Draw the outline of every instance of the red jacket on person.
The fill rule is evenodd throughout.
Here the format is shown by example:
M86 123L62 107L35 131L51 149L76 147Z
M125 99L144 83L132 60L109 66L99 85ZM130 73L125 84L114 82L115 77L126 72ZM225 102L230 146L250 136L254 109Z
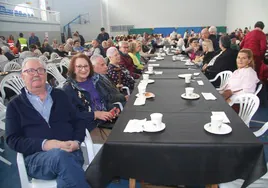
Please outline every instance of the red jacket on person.
M263 80L266 76L263 75L264 71L265 72L267 71L261 70L264 68L262 64L263 64L264 55L266 51L267 46L266 45L266 37L265 33L261 30L257 28L248 33L246 35L241 43L240 48L247 48L252 50L254 56L255 68L256 71L258 75L259 79Z
M120 62L119 64L124 66L130 73L130 74L134 79L138 79L140 76L140 75L135 73L135 67L132 59L128 54L124 54L120 51L119 50L120 56Z

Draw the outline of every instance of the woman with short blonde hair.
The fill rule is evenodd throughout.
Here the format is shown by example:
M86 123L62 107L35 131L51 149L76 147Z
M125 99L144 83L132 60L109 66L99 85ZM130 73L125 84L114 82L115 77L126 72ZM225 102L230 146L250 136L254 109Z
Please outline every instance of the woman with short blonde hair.
M139 51L136 51L140 48L137 48L139 44L135 43L137 42L132 42L130 43L129 44L129 51L128 55L132 58L134 65L138 68L136 69L143 70L144 68L144 67L139 60L136 55L136 53Z

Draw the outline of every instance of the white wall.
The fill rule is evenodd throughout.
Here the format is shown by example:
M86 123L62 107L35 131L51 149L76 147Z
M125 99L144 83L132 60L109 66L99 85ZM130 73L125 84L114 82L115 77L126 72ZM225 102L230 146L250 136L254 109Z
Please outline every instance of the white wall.
M90 23L88 25L84 25L80 27L79 25L74 25L72 31L73 32L75 32L75 29L79 31L79 33L86 36L85 38L86 40L90 40L95 39L100 31L101 26L102 28L101 21L101 11L100 13L101 5L101 0L53 0L49 0L48 3L51 7L51 9L55 11L59 11L61 16L60 18L61 22L61 27L62 27L78 16L80 14L90 13L89 14Z
M108 22L112 25L133 25L137 28L152 28L157 27L200 26L214 25L221 26L225 26L226 14L226 0L207 0L201 3L200 0L192 0L188 1L184 0L137 0L134 1L130 0L108 0L108 2L109 18Z
M244 29L246 27L251 27L252 30L254 28L254 24L258 21L263 21L265 25L264 32L268 33L268 1L266 0L227 0L226 23L228 29L228 33L233 31L237 28L240 28Z
M0 26L1 24L0 31L0 36L5 36L6 38L11 34L17 39L20 32L21 32L25 35L23 36L28 39L30 37L30 33L33 32L39 37L41 43L42 43L45 37L45 32L48 32L49 42L52 43L52 41L54 38L58 40L61 44L60 31L60 25L54 24L35 23L25 22L12 22L4 21L0 20Z

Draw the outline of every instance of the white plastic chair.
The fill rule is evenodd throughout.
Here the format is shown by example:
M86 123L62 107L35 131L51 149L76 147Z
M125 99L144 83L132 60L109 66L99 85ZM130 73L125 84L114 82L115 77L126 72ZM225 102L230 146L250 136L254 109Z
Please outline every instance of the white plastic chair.
M257 85L256 90L254 94L257 95L261 90L263 85L261 85L263 84L259 82Z
M31 181L28 180L28 178L27 171L26 171L24 159L23 155L21 153L17 153L17 162L18 168L21 184L21 188L57 188L57 185L56 180L45 180L35 179L33 177ZM86 136L84 141L81 145L81 148L84 156L86 155L88 158L83 157L85 161L84 166L84 171L87 167L87 165L89 165L98 151L98 145L95 150L95 143L94 145L92 141L89 133L86 129ZM86 153L85 151L86 149Z
M57 80L58 84L57 88L62 88L64 83L65 83L66 79L63 77L57 68L55 64L52 63L48 63L50 64L47 64L47 73L51 74L56 80Z
M48 60L48 59L45 55L41 55L40 57L39 55L39 59L44 62L46 63Z
M232 72L230 71L223 71L219 73L215 76L215 78L208 81L212 82L216 81L220 76L221 83L220 81L220 87L215 89L219 90L223 90L221 89L227 84L228 80L232 74Z
M64 72L63 71L63 67L66 67L68 69L69 68L70 60L69 59L65 57L65 58L62 59L59 66L60 68L60 73Z
M247 187L248 188L264 188L268 187L267 184L268 186L268 173L267 173L259 179L254 182ZM239 179L236 180L231 182L219 184L219 188L241 188L242 185L244 181L245 180ZM268 162L267 164L267 169L268 167Z
M53 52L52 54L51 52L50 59L52 60L56 60L54 59L59 58L59 55L57 53Z
M8 88L14 91L17 95L21 93L21 89L25 86L20 74L18 73L11 73L7 75L6 75L3 79L0 84L0 89L1 95L3 99L4 100L5 100L6 94L4 88Z
M239 114L238 114L240 118L244 121L247 126L249 126L249 123L252 117L255 113L257 110L259 106L260 102L259 98L254 94L248 93L244 94L241 94L234 97L230 103L230 107L231 106L234 104L239 104Z
M5 130L5 123L2 121L5 119L6 113L6 108L3 104L3 101L1 101L0 104L0 129ZM1 161L8 165L11 165L12 163L6 159L4 157L0 156L0 161ZM4 149L0 148L0 152L4 152ZM2 136L4 135L0 135L0 137ZM1 98L0 98L1 100L3 99Z
M11 61L6 64L5 65L3 70L4 72L17 70L21 70L21 65L13 61Z
M122 89L122 90L126 90L127 91L127 95L130 95L130 90L127 86L123 86Z

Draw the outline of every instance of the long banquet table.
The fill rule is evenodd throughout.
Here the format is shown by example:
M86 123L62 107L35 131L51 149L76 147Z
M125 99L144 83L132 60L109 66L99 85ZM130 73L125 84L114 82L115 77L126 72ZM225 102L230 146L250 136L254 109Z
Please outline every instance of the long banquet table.
M141 106L135 106L133 105L137 91L136 87L117 121L108 139L94 159L86 171L86 176L88 181L93 188L102 188L106 186L113 177L118 176L122 178L133 178L154 184L165 185L197 185L216 184L231 181L237 179L244 179L245 181L242 187L246 187L267 172L266 164L264 158L263 146L238 116L219 94L202 73L188 85L185 84L183 79L178 78L178 74L193 72L201 72L198 70L189 70L185 67L181 69L161 68L161 64L156 70L164 71L162 75L152 75L149 79L154 79L155 83L148 85L146 90L152 92L156 95L154 99L147 99L145 105ZM163 113L163 122L167 125L163 131L155 133L123 133L124 129L130 119L150 119L150 113L159 112ZM204 125L210 121L211 111L224 111L231 122L232 132L226 135L216 135L208 133L204 129ZM200 94L199 100L185 100L180 97L184 90L188 86L195 87L195 93ZM214 101L206 101L201 94L201 92L210 92L218 99ZM197 85L196 80L203 80L204 86ZM168 56L163 63L168 64L172 62Z

